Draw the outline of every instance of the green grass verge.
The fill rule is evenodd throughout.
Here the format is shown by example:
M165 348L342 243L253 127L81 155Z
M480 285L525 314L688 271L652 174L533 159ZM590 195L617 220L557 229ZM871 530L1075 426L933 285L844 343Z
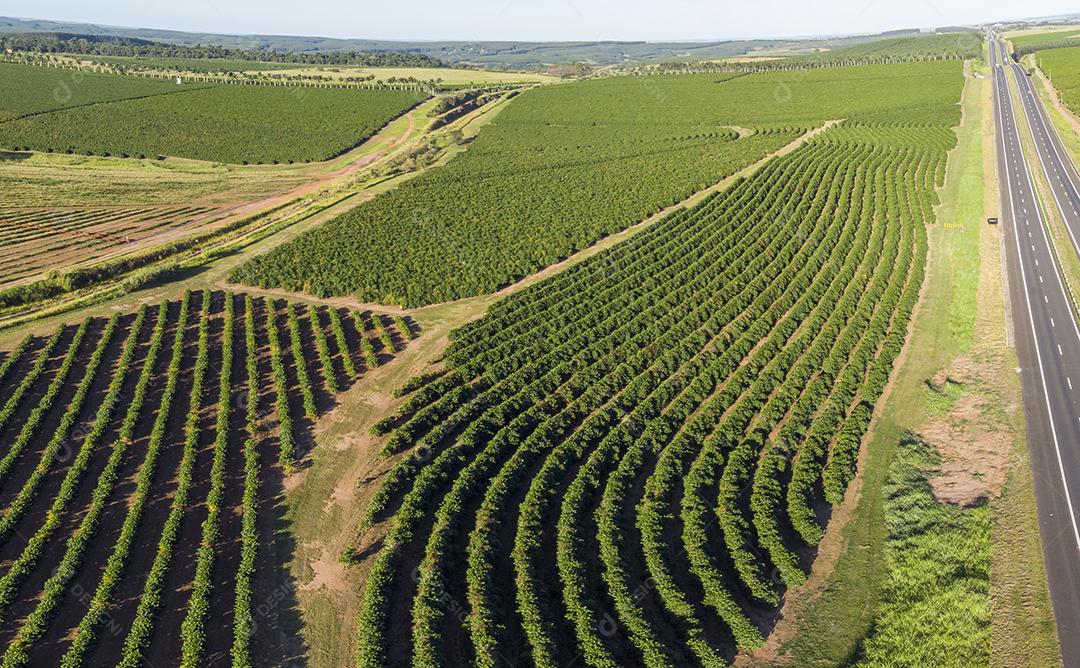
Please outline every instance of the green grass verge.
M983 666L989 662L991 633L989 596L991 555L991 506L986 502L967 508L936 501L926 472L942 463L937 451L916 438L905 438L897 448L883 492L888 535L884 551L889 570L884 590L886 599L875 623L874 633L864 642L858 666Z
M972 345L978 287L980 258L979 239L983 216L983 105L986 101L986 79L969 79L963 102L964 122L958 129L958 145L950 159L946 184L940 193L941 203L937 210L937 222L929 231L931 251L922 302L914 320L906 354L894 377L893 385L869 438L860 483L861 490L851 516L841 530L842 543L836 565L821 592L794 609L799 621L796 634L780 649L800 666L846 665L857 657L861 643L873 631L875 618L886 601L889 565L886 559L887 525L882 492L899 445L911 431L930 417L924 381Z

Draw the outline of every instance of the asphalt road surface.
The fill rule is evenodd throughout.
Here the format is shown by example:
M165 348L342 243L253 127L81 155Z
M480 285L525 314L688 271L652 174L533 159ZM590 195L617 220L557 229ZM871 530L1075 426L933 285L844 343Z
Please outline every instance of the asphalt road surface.
M1028 132L1037 150L1037 162L1051 187L1053 204L1065 221L1074 250L1080 253L1080 211L1080 177L1062 142L1059 134L1051 122L1044 103L1035 90L1034 85L1021 66L1010 61L1017 81L1025 115L1028 122Z
M1065 666L1080 666L1080 531L1076 522L1080 512L1080 333L1036 196L1033 178L1028 165L1046 163L1052 181L1062 178L1054 193L1067 208L1066 201L1080 205L1079 181L1062 149L1049 134L1050 124L1040 107L1041 100L1024 91L1031 89L1026 74L1007 57L1003 43L995 39L991 46L998 170L1001 187L1001 221L1006 242L1010 293L1027 423L1027 430L1047 575ZM1027 115L1040 155L1025 155L1009 88L1008 69L1012 69L1022 95L1028 96L1019 112ZM1080 215L1073 215L1076 236L1080 239ZM1066 246L1058 252L1075 252Z

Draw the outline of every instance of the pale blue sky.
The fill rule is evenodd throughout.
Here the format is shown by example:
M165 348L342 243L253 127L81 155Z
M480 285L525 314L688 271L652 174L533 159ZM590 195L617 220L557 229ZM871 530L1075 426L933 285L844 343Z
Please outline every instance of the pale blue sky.
M1080 5L1071 0L1035 0L1020 3L1003 0L748 0L732 1L674 0L411 0L396 1L298 0L25 0L0 0L0 15L208 32L281 34L384 39L523 40L675 40L799 36L869 32L911 27L930 27L1080 11Z

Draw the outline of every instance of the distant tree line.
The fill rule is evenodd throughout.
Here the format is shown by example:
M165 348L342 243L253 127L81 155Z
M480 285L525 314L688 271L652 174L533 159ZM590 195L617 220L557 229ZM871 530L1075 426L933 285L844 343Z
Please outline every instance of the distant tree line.
M897 29L886 31L879 33L879 37L894 37L916 35L916 36L922 34L920 28L906 28L902 29Z
M213 45L199 45L189 46L169 44L133 38L50 32L18 33L0 36L0 49L46 53L65 53L117 57L208 59L240 60L311 65L349 65L367 67L448 67L444 61L423 54L385 51L302 52L226 48Z

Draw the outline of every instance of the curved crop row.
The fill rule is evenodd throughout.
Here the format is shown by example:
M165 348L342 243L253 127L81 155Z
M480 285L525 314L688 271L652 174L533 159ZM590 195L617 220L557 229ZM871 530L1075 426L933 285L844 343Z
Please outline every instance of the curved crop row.
M493 305L484 318L456 332L438 367L405 384L400 407L372 431L388 435L382 452L400 455L366 510L364 526L389 514L390 529L365 582L358 622L357 665L499 665L508 652L528 652L531 664L553 668L578 655L590 666L724 664L727 647L752 648L763 641L755 610L776 607L784 587L803 583L821 504L841 502L866 428L900 348L922 272L940 165L955 139L946 127L845 123L692 209L677 211L635 237ZM407 635L396 623L407 611L412 623Z

